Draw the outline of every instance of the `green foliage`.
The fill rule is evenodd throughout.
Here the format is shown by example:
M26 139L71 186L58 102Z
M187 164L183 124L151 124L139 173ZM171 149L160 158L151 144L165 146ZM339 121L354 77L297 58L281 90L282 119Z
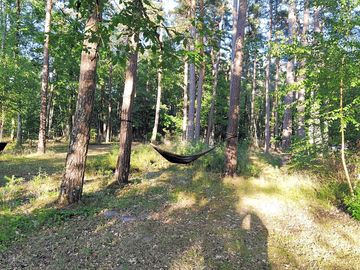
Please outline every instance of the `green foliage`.
M355 195L353 196L347 195L344 200L346 206L348 211L350 212L352 216L358 220L360 220L360 185L358 185L355 189L354 191Z

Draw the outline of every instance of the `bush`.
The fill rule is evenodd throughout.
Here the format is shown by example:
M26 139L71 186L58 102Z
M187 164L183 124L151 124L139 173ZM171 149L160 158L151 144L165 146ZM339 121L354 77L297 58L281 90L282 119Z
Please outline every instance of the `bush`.
M357 186L354 191L355 195L356 196L349 196L349 195L345 197L344 201L347 208L347 209L355 219L360 220L360 186Z

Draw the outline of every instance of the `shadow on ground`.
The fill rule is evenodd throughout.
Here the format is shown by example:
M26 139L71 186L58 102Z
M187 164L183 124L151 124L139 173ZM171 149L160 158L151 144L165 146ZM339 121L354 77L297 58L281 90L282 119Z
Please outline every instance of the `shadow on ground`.
M0 269L28 268L47 269L160 269L168 268L173 269L270 269L268 257L268 231L260 218L251 211L239 212L239 198L232 186L223 183L218 174L194 171L192 167L171 166L157 172L152 172L141 183L126 187L122 191L106 188L85 195L83 205L70 209L51 209L46 207L40 212L55 211L55 215L49 215L49 220L41 230L13 245L0 255ZM113 211L114 215L104 215L104 211ZM124 220L124 216L131 217ZM68 213L63 216L59 213Z

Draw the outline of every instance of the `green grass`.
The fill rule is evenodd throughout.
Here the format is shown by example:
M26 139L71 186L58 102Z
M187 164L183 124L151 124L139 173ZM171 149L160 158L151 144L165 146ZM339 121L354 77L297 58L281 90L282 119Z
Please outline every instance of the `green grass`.
M14 155L8 154L1 156L1 169L7 168L2 173L2 181L3 185L0 189L0 246L3 248L15 241L23 238L42 227L56 226L75 216L95 216L104 209L130 209L134 212L145 211L158 208L166 202L177 202L180 193L195 194L197 201L219 195L219 189L222 188L219 180L213 182L213 178L219 178L222 170L224 159L224 146L218 147L211 155L207 155L190 166L172 166L159 155L148 145L137 145L132 152L131 180L134 184L130 187L120 190L108 187L112 182L112 175L114 171L118 153L117 146L110 148L110 152L89 156L87 164L86 178L91 179L86 182L83 200L84 204L76 205L68 209L61 209L56 206L56 202L64 158L64 154L60 154L65 148L58 144L44 156L40 155ZM239 171L247 175L251 174L253 170L248 158L247 146L241 145L239 149ZM170 189L165 183L151 187L151 181L160 177L164 173L182 183L180 186ZM187 146L188 151L197 152L205 146L198 144L191 146ZM183 183L182 179L193 178L198 180Z
M5 155L1 157L4 164L14 164L16 159L23 160L33 173L30 177L16 177L16 165L8 174L4 185L0 187L0 249L5 256L19 250L31 268L39 268L38 262L43 260L32 255L45 254L48 246L52 257L50 268L68 268L70 264L75 268L92 268L88 261L99 263L96 268L106 268L106 260L124 267L143 269L152 266L166 265L174 269L193 269L193 267L215 269L239 269L239 264L245 269L268 269L275 259L270 263L268 244L269 232L258 214L252 210L242 208L243 199L250 201L259 200L259 207L272 209L270 203L260 204L265 200L277 199L301 205L305 199L308 204L313 203L316 196L313 186L307 186L311 181L302 174L288 175L288 171L280 167L280 157L253 152L246 144L239 144L238 172L240 176L236 178L222 178L222 172L224 161L224 146L220 146L210 154L203 157L190 165L178 165L170 164L148 145L139 144L133 147L132 155L131 184L121 188L115 185L112 177L118 153L117 146L93 146L89 152L82 203L61 209L56 203L61 177L62 168L52 171L52 165L64 161L65 155L61 146L44 156L34 155ZM103 215L109 210L132 217L152 217L147 220L133 222L128 224L120 222L116 219L108 219ZM200 144L187 146L188 151L200 152L206 146ZM284 246L286 253L274 252L280 256L287 259L286 254L295 255L294 251ZM327 200L329 195L325 189L322 194L318 189L319 200ZM73 260L62 250L74 250L77 255ZM41 160L54 160L40 170ZM250 219L250 224L243 227L244 219ZM135 266L133 258L142 258Z

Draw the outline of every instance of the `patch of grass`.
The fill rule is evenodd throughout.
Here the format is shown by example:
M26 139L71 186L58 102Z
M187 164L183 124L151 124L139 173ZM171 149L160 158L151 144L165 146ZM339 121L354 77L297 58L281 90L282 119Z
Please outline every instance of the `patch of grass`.
M271 165L272 167L279 168L282 166L282 162L281 157L268 153L264 153L260 152L262 153L257 153L256 156L262 161L266 163Z

